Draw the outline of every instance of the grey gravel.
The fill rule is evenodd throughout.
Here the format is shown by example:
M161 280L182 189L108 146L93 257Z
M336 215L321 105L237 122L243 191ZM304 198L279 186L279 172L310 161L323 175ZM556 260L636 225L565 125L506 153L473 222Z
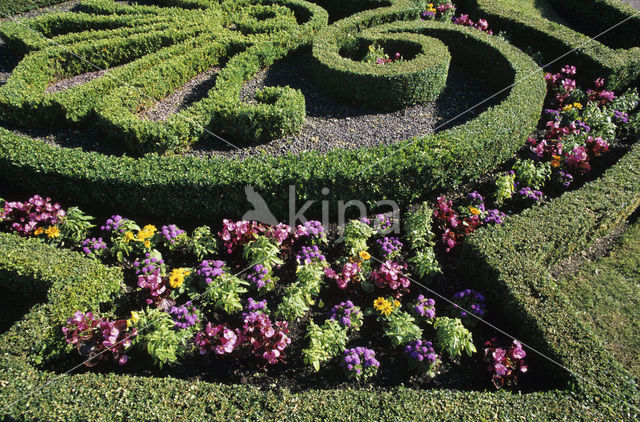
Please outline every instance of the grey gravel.
M621 0L624 1L626 3L630 4L630 5L639 10L640 10L640 0Z
M325 153L336 148L352 148L394 143L430 133L453 117L493 94L483 89L481 82L458 70L451 70L447 87L438 100L390 112L363 108L340 102L322 93L313 82L309 70L311 58L307 53L286 59L263 71L242 87L242 99L250 103L256 90L266 86L288 86L301 90L306 100L306 122L299 133L262 144L242 146L235 142L230 142L242 148L234 149L215 139L205 139L196 144L186 153L201 156L245 157L261 153L276 155L314 150ZM501 100L496 98L469 112L452 122L451 126L460 124L476 116L488 107Z
M140 117L151 121L165 121L169 116L182 110L205 97L209 91L215 86L215 82L220 68L214 67L205 72L198 75L186 83L178 90L169 96L158 102L149 110L143 113Z
M58 81L53 84L49 85L45 91L46 94L51 94L63 91L69 88L87 83L93 80L103 76L107 74L110 69L106 69L82 74Z

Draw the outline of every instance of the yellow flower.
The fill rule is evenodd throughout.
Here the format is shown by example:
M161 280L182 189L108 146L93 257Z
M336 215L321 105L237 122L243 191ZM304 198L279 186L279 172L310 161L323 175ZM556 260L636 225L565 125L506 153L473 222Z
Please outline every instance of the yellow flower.
M154 235L157 230L155 226L151 225L146 225L143 229L138 232L137 237L139 241L145 241L145 240L150 238Z
M574 106L570 104L565 106L564 106L562 110L565 111L571 110L573 107Z
M362 260L369 260L371 258L370 254L366 251L361 251L360 250L359 255Z
M481 213L480 210L474 207L470 206L468 208L471 213L471 214L475 215L479 215Z
M573 108L574 107L578 109L582 109L582 107L583 107L581 103L577 102L573 104Z
M130 231L129 231L125 233L125 242L128 243L135 238L132 232Z
M559 167L561 164L561 157L557 155L553 155L550 163L552 167Z
M145 249L146 248L150 248L151 246L151 242L147 240L147 241L144 242Z
M42 227L38 227L34 232L34 235L37 236L42 235L40 234L44 233L44 229Z
M169 279L169 283L171 287L175 289L181 287L184 281L184 278L190 274L190 272L188 269L180 268L172 270Z
M398 300L394 300L394 303L393 303L395 307L399 307L401 305L399 301Z
M60 236L60 231L57 226L52 226L45 230L47 237L51 239L56 238Z
M134 324L135 324L139 321L140 317L139 318L139 313L135 311L131 311L131 318L127 320L127 327L129 327Z
M387 316L392 313L393 309L393 307L391 303L386 299L382 297L380 297L374 301L374 308L378 311L383 315Z

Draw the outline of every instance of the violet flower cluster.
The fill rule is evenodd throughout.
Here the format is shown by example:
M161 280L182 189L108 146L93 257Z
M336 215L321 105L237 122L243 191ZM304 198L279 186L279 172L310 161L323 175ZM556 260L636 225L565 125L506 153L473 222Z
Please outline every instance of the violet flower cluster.
M222 276L225 272L224 270L225 262L218 260L203 260L199 265L197 271L196 269L196 274L204 280L206 284L210 284L214 278Z
M263 264L255 265L247 275L247 280L253 284L257 289L264 288L268 284L273 282L269 275L269 270Z
M384 259L391 259L399 254L403 244L398 237L384 237L376 240L376 242L379 246Z
M482 31L490 35L493 35L493 31L487 27L489 27L487 20L483 19L479 19L477 23L471 20L467 14L463 14L458 17L453 17L451 21L455 24L465 26L472 27Z
M176 241L179 236L185 234L185 231L178 228L175 224L162 226L160 233L162 237L166 240L166 242L173 245Z
M261 301L257 301L250 297L247 300L248 304L246 305L242 314L243 321L249 314L255 312L260 312L268 314L267 301L266 299Z
M175 323L175 326L180 329L187 329L197 324L199 320L196 309L190 300L183 305L179 307L173 306L170 308L168 312L172 317Z
M543 194L540 190L535 190L529 187L524 187L520 189L519 188L518 194L521 198L526 200L528 199L532 200L536 202L542 202L543 198Z
M133 264L135 271L136 275L147 275L154 274L159 275L161 272L161 268L164 264L164 260L160 258L151 257L150 253L146 253L144 259L137 259Z
M81 244L81 249L86 256L96 257L100 257L107 248L106 244L101 237L99 238L88 238L84 240Z
M441 358L435 351L432 342L419 339L412 341L405 346L404 353L408 360L411 368L420 372L426 372L431 378L435 377L438 366L441 364Z
M346 327L353 328L356 330L362 326L363 320L363 315L359 307L355 306L352 301L349 300L334 306L327 314L329 319L338 321L342 325Z
M299 265L306 265L314 263L324 262L326 261L325 257L319 249L317 245L313 245L311 246L302 246L300 253L296 254L296 259Z
M324 228L321 222L316 220L310 220L301 225L298 225L294 233L294 238L297 239L307 238L310 239L311 243L316 243L320 241L324 241L326 238Z
M106 221L104 225L100 227L100 230L109 232L114 233L118 232L120 233L124 233L124 228L121 227L125 224L124 223L129 220L119 215L113 215Z
M477 317L482 318L485 316L486 312L485 298L481 293L471 289L465 289L454 294L452 299L454 303L454 309L459 310L459 314L462 319L470 325L474 325L477 319L467 313L470 312Z
M375 353L373 350L362 347L353 348L344 350L344 356L342 361L340 364L348 379L355 379L358 381L370 379L377 374L380 364L375 357Z
M435 302L432 298L427 298L421 294L417 297L417 301L413 308L415 314L421 317L430 321L434 319L436 315Z

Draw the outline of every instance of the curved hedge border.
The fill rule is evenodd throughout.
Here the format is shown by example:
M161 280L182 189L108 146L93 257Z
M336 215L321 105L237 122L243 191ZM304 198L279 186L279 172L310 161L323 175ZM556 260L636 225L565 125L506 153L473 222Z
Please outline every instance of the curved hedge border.
M506 7L500 0L460 0L465 10L478 17L486 18L494 31L506 31L511 42L524 50L542 53L546 62L556 59L572 50L578 49L558 63L575 65L580 69L581 79L588 84L598 77L606 77L608 88L621 89L635 83L640 74L640 16L637 16L620 27L613 30L608 39L603 37L603 42L610 42L612 36L617 40L626 39L622 45L633 47L627 50L613 49L565 26L540 17L528 15ZM572 25L593 29L590 35L594 36L638 12L630 6L616 0L546 0L552 3Z
M103 210L105 204L121 204L121 212L132 217L154 217L173 220L226 218L242 215L248 208L242 193L245 185L251 185L265 198L276 218L287 218L289 185L297 186L298 199L328 200L333 203L354 197L371 202L392 198L402 206L440 189L448 189L470 178L490 170L511 157L537 125L546 91L542 73L528 56L496 37L492 37L474 29L443 23L410 22L389 27L439 38L447 44L452 55L452 66L465 66L480 75L493 77L491 88L502 89L517 81L499 105L489 108L473 120L437 134L391 145L351 150L335 150L326 154L309 152L281 157L261 156L240 161L220 158L172 157L147 156L140 158L106 156L98 153L60 148L0 129L0 180L11 186L20 186L76 204L88 211ZM329 196L320 195L323 187L331 188Z
M241 86L263 68L310 41L315 31L327 25L327 12L315 5L297 0L258 0L256 5L241 1L200 10L190 10L152 6L125 6L94 0L80 5L78 9L92 14L62 13L19 23L10 22L0 27L0 33L20 50L34 50L16 68L5 85L0 88L0 110L3 121L19 125L74 123L96 125L115 141L124 143L132 153L162 152L188 145L205 136L207 129L234 140L261 141L283 136L300 129L305 117L304 98L299 91L288 88L268 88L256 93L257 104L246 104L240 100ZM173 115L165 122L154 122L141 118L140 113L171 93L200 72L224 63L224 67L208 97ZM125 63L122 68L111 71L109 76L56 94L47 94L46 89L51 82L95 70L91 63L106 69ZM62 46L50 45L23 25L43 32ZM103 31L69 34L65 32L91 29L95 27ZM273 18L259 20L255 17L266 12L273 13ZM147 31L141 32L137 25L148 25ZM227 29L232 22L236 24L236 30ZM120 24L133 27L118 28ZM103 28L117 28L109 32Z
M316 84L332 96L357 104L385 109L400 108L436 99L444 89L446 85L451 56L446 47L441 41L430 37L408 34L361 35L356 38L341 37L333 42L322 42L325 32L321 32L316 38L314 45L314 57L323 59L319 62L314 62L313 74ZM355 56L374 43L383 47L385 51L399 52L403 55L413 53L415 58L382 65L366 63L343 56ZM331 48L322 48L317 45L324 45Z
M31 280L49 286L49 303L38 306L0 338L0 397L3 403L12 403L31 390L36 392L28 400L10 408L1 416L21 420L174 420L185 418L197 421L239 418L247 420L314 420L321 418L340 420L359 418L370 420L449 419L576 419L576 412L590 420L634 419L640 396L632 378L582 323L571 304L557 288L546 266L580 250L627 216L640 204L640 144L636 144L621 160L597 180L545 204L508 219L504 225L481 230L467 239L463 255L478 275L478 282L494 294L494 304L521 326L518 334L529 344L557 359L562 364L599 384L619 401L579 378L571 378L574 389L553 390L522 395L500 392L437 390L422 391L399 387L373 391L355 390L261 391L253 387L140 376L88 373L63 376L48 388L36 390L58 375L38 368L32 361L47 351L65 318L78 307L93 309L119 291L118 281L122 276L77 253L57 249L34 239L23 239L14 235L0 234L0 280ZM569 245L567 238L576 240Z

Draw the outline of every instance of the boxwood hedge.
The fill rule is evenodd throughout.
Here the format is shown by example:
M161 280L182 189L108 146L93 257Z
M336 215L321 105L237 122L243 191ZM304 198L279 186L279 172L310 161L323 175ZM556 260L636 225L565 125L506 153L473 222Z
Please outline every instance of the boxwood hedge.
M616 420L637 418L640 395L632 377L602 345L600 341L580 320L569 299L564 296L549 274L548 266L580 250L629 215L640 203L640 143L600 178L541 206L507 219L504 225L479 230L466 241L462 254L479 285L492 294L493 307L510 317L521 339L554 359L573 373L561 388L524 394L438 389L422 391L400 387L375 390L342 390L328 389L293 392L286 389L263 391L251 386L218 384L165 377L102 373L73 373L66 375L43 369L39 364L40 358L58 351L60 323L77 308L95 309L120 291L121 274L75 252L60 250L34 239L25 239L9 234L0 234L0 280L17 285L41 284L43 289L48 288L48 302L34 307L29 314L0 337L0 397L7 406L2 409L2 417L20 420L180 420L226 420L233 418L248 420L315 420L322 418L337 420L360 418L375 420L424 419L437 420L492 419L567 419Z
M621 89L635 83L640 74L640 16L636 16L597 40L591 40L590 36L595 36L634 15L637 11L630 6L616 0L548 0L563 18L570 22L571 26L585 32L587 35L561 24L513 9L508 3L500 0L462 0L459 4L476 18L486 18L495 32L504 31L512 43L526 51L542 53L545 64L563 56L559 64L570 64L579 67L583 85L589 86L596 77L606 77L609 88Z
M375 27L386 22L415 18L418 14L414 1L395 1L391 7L359 13L322 30L314 39L312 71L316 84L331 95L349 102L386 109L398 108L435 99L439 96L446 84L451 56L441 41L420 35L398 33L392 34L380 34ZM384 65L370 64L361 61L368 47L374 44L381 46L392 55L398 52L403 56L407 56L407 60Z
M451 65L465 67L484 78L489 88L498 90L508 87L500 104L487 109L477 117L457 127L431 135L386 146L348 150L335 150L325 154L310 152L280 157L259 156L242 160L218 158L203 159L190 156L165 157L150 155L139 158L109 156L97 153L57 147L0 129L0 179L9 185L35 191L77 204L89 211L102 211L105 204L120 204L121 212L132 217L158 217L169 219L216 219L242 215L248 207L241 193L246 185L252 185L265 199L276 217L285 219L289 212L287 197L290 185L295 186L298 200L328 200L333 211L337 201L356 197L372 204L377 200L392 199L403 205L441 189L449 188L491 169L512 156L537 124L546 90L541 71L529 57L502 40L473 29L441 23L408 22L389 26L380 30L410 32L438 38L447 45L452 55ZM323 187L331 188L327 196L320 194ZM307 217L313 214L313 206Z

